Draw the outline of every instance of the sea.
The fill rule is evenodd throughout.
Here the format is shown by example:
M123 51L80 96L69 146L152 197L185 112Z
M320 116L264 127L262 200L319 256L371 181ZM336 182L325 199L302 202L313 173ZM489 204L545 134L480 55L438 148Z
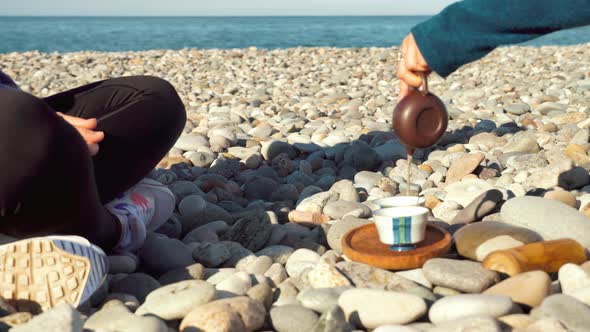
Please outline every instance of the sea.
M135 50L195 48L202 49L229 49L254 47L265 49L300 47L389 47L399 45L413 26L429 18L428 16L335 16L323 17L319 16L303 17L4 17L0 17L0 53L17 52L36 50L43 52L69 52L85 50L110 51L130 51ZM524 43L524 45L540 46L545 45L566 45L590 42L590 26L553 33Z

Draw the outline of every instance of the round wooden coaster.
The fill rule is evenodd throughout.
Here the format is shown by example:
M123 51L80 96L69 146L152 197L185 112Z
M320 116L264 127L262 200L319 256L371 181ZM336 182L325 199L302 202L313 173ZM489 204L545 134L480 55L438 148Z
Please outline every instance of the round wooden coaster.
M394 251L390 250L390 245L380 242L375 224L371 223L352 229L343 236L342 241L342 249L344 254L353 261L364 263L373 266L390 270L403 270L419 268L429 259L435 257L440 256L448 252L451 246L451 237L450 233L436 225L428 224L424 241L416 244L416 249L405 251Z

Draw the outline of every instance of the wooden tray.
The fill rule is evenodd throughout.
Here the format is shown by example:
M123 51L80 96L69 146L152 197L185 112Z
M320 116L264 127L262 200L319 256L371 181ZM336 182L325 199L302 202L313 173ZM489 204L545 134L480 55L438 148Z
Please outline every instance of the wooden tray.
M429 259L435 257L440 256L448 252L451 246L451 237L450 233L436 225L430 224L427 225L425 240L417 244L415 250L403 251L399 252L390 250L389 245L380 242L375 224L371 223L352 229L343 236L342 241L342 249L344 254L353 261L364 263L373 266L390 270L403 270L419 268Z

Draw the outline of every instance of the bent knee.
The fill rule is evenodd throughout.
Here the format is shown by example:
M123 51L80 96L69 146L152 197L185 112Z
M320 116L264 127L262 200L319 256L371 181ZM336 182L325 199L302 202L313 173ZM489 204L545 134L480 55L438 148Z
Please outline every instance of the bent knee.
M183 127L186 120L186 114L185 107L177 91L170 82L162 78L154 76L131 76L133 77L122 78L129 80L134 87L141 90L147 96L154 97L164 102L162 112L166 112L167 117L168 117L176 123L182 123Z
M172 126L174 131L181 131L185 124L186 120L186 114L185 107L177 91L169 81L155 76L141 76L142 83L145 87L146 94L153 95L159 99L163 99L165 106L159 111L164 112L169 124Z
M177 92L173 85L168 81L160 77L154 76L145 75L138 77L141 83L143 89L149 92L161 94L165 95L169 95L178 96Z
M136 88L142 91L147 95L155 95L167 99L172 105L184 108L181 101L176 89L174 87L170 82L162 78L154 76L137 76L127 77L122 78L130 81L129 83Z

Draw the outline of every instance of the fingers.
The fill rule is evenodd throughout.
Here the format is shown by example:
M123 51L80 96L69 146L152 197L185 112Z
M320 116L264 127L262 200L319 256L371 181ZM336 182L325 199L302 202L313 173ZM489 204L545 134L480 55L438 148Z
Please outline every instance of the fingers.
M398 99L400 100L402 99L409 94L410 89L408 85L402 80L400 80L399 83L399 89L400 91Z
M76 128L85 141L85 142L89 144L93 144L101 142L104 138L104 132L100 131L94 131L89 129L78 127L76 127Z
M413 47L408 49L406 57L404 58L405 62L404 62L406 67L409 71L416 72L426 72L430 70L429 66L426 63L422 57L419 53L419 50L415 47Z
M91 156L95 156L99 151L99 145L97 144L88 144L88 146L89 152Z
M418 87L421 85L422 81L422 77L419 73L413 72L408 70L405 64L403 62L399 64L398 68L397 77L406 84L412 87Z
M399 99L405 97L412 89L417 88L422 84L423 77L428 76L431 72L430 68L423 57L411 33L402 41L401 49L402 59L398 65L397 76L400 80L399 86L400 92Z
M90 119L86 119L72 116L66 115L60 112L57 112L57 114L70 124L76 127L80 127L90 129L95 129L97 125L97 120L94 118Z
M97 121L95 118L89 119L85 119L77 117L66 115L60 112L56 113L71 125L76 128L87 144L90 156L94 156L98 154L100 148L98 143L104 139L104 132L100 131L94 131L97 125Z

